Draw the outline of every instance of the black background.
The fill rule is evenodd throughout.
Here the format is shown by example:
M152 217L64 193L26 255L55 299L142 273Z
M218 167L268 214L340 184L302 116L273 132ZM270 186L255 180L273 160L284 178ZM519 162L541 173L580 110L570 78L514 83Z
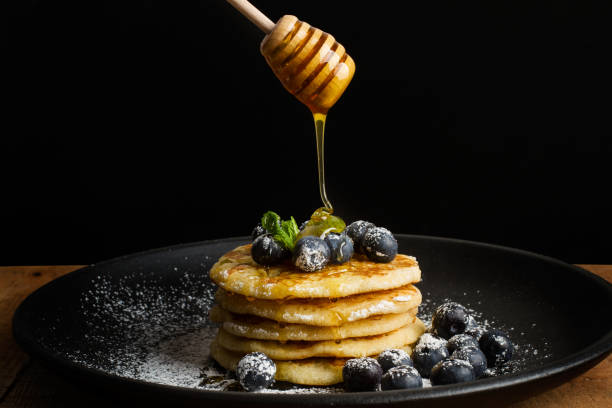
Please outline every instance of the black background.
M1 264L88 264L135 251L186 242L248 234L263 212L269 209L302 222L319 205L313 123L309 111L283 89L258 51L263 34L223 0L182 1L19 2L3 12L2 53L5 67L0 152L0 232L2 236ZM462 238L519 247L577 263L612 263L609 204L612 144L610 126L609 12L603 2L536 1L456 2L371 2L310 0L285 2L252 2L274 21L288 13L333 34L355 60L357 69L353 82L328 117L326 145L328 196L344 220L368 219L395 232Z

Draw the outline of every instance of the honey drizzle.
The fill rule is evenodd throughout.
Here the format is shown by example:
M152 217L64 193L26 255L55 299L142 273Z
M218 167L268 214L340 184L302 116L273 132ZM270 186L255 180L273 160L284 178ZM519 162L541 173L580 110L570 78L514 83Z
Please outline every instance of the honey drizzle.
M324 158L324 134L326 118L327 115L322 113L313 113L315 125L316 142L317 152L318 176L320 197L325 208L329 210L330 214L333 213L333 207L326 194Z
M349 57L344 48L329 35L301 21L297 20L279 44L267 54L264 51L264 56L275 73L287 90L310 109L314 116L317 153L319 191L322 203L329 213L333 214L333 207L326 193L324 158L324 132L327 113L329 106L323 107L317 105L317 99L325 89L347 66L346 62ZM274 57L287 47L296 36L301 32L303 27L308 27L305 34L282 61L275 62ZM335 56L339 57L330 68L330 71L314 90L305 95L303 93L328 65L332 64ZM292 79L299 75L318 55L319 63L301 83L292 83ZM299 63L293 64L294 60L301 54L318 32L322 33L316 42L306 55L301 56ZM334 41L323 56L322 49L330 37Z

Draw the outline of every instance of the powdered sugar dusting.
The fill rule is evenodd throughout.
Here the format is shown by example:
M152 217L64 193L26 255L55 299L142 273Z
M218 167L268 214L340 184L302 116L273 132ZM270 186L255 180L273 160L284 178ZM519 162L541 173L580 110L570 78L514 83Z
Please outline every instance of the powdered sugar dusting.
M445 298L439 303L434 304L431 293L426 291L423 295L423 301L419 308L418 317L425 323L428 328L428 333L431 333L431 320L434 310L443 303L455 302L460 304L465 307L470 316L467 329L481 334L492 329L498 329L504 332L508 335L514 346L514 351L512 359L500 367L493 368L487 370L487 376L495 376L520 372L527 366L536 366L544 363L552 357L550 342L547 338L543 338L539 345L530 344L524 341L525 332L517 332L514 327L505 325L503 322L497 320L494 316L486 315L467 302ZM480 290L476 290L474 298L478 298ZM527 322L531 327L535 327L535 322Z
M265 354L257 352L255 353L251 353L243 357L239 362L237 368L237 373L239 381L243 384L249 372L249 371L258 373L263 376L268 380L273 380L276 372L276 367L273 361L268 358Z
M327 264L329 252L326 254L321 251L321 245L326 245L320 240L313 240L303 240L301 245L296 250L297 256L294 260L294 264L300 269L307 272L313 272L323 268Z
M347 321L351 322L354 321L364 319L369 316L385 313L388 310L392 310L394 306L392 302L385 300L383 300L366 308L361 309L353 311L348 315Z
M387 349L379 354L379 361L384 358L384 361L389 363L390 366L395 367L400 366L405 360L411 358L404 350L396 349Z
M367 369L373 365L379 366L379 363L375 359L368 357L364 357L360 358L356 358L350 359L346 361L345 366L351 370L355 370L359 371Z
M450 366L454 365L461 366L472 369L472 365L466 360L460 359L453 359L451 360L446 360L442 361L441 365L444 366Z
M89 283L89 287L80 296L79 318L75 320L75 334L69 338L58 332L52 348L74 362L118 376L158 384L212 391L234 391L242 389L233 373L226 371L209 358L210 344L216 335L217 327L209 322L208 313L213 303L216 288L208 279L208 269L215 259L203 258L202 263L188 268L181 265L169 266L170 274L152 274L138 267L118 278L100 273ZM515 345L515 357L503 367L487 371L487 375L498 375L516 372L538 361L544 362L551 357L548 340L544 339L537 347L523 341L525 333L497 322L494 317L484 315L470 308L469 304L460 301L474 318L471 324L482 329L497 328L506 332ZM341 387L307 387L282 382L260 392L271 393L312 394L342 392ZM424 293L418 317L429 325L435 305L430 293ZM379 313L392 306L392 302L382 303L355 313L349 320L355 320ZM420 340L425 343L439 341L426 334ZM429 380L423 379L423 387L430 386ZM392 301L408 301L401 298Z
M210 346L219 328L209 322L208 313L213 304L216 288L208 279L208 265L201 265L201 271L181 271L179 267L171 268L180 277L170 285L161 277L156 278L141 271L130 273L115 281L103 275L96 276L91 282L88 290L81 294L80 321L83 325L83 336L86 340L78 350L73 345L63 353L71 361L118 376L157 384L212 391L243 391L233 372L227 371L210 358ZM318 394L343 391L337 387L310 387L281 382L269 389L258 391L264 393Z
M118 374L132 378L154 383L192 388L202 386L202 377L222 376L225 374L208 366L210 344L217 330L213 328L204 328L195 332L186 334L161 342L157 346L148 348L140 359L135 359L132 369L128 372L122 372Z
M400 302L406 302L411 301L412 297L411 295L400 295L402 296L397 296L393 298L393 301Z
M446 347L446 341L429 333L424 333L420 338L415 348L415 352L421 353L427 350L434 350Z

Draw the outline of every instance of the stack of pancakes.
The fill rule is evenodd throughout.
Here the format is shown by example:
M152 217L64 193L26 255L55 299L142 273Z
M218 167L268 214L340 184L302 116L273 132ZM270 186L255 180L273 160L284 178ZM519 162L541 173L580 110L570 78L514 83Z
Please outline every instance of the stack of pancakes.
M268 267L257 264L250 255L251 245L243 245L222 256L211 269L210 276L220 287L216 294L216 304L210 312L210 319L220 324L219 332L211 347L211 355L220 365L229 370L235 370L238 361L247 353L262 352L275 361L277 369L276 380L308 385L329 385L342 382L342 368L348 358L376 356L385 349L398 348L411 352L411 347L425 330L425 325L415 316L422 298L419 290L411 284L420 281L420 270L415 258L400 254L390 263L374 263L357 254L346 264L328 266L318 272L304 273L289 263Z

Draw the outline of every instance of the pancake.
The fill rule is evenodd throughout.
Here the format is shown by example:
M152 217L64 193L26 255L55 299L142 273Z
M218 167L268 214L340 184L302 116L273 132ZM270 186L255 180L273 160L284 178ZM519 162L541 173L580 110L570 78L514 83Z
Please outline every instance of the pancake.
M264 340L289 341L311 341L334 340L356 337L372 336L389 332L414 322L418 308L414 308L405 313L378 315L348 323L341 326L314 326L299 324L293 324L281 323L271 320L255 316L234 314L215 305L211 310L209 316L213 322L221 323L224 330L229 333L242 337Z
M316 326L338 326L377 315L386 314L406 313L420 304L422 299L420 291L413 284L398 288L370 293L365 293L337 299L318 298L314 299L292 299L283 301L251 299L219 289L216 294L216 301L224 309L239 314L255 315L280 322L311 325Z
M262 352L272 359L277 360L297 360L315 357L361 357L377 354L386 349L399 347L416 342L426 328L424 324L417 318L414 323L390 332L374 336L338 340L312 341L294 341L284 342L251 339L235 336L220 328L215 340L225 348L232 351L244 353L257 352Z
M275 361L277 371L275 377L276 381L286 381L297 384L315 386L323 386L337 384L343 382L342 370L347 358L310 358L301 360ZM222 347L215 341L211 345L211 356L224 368L234 372L238 363L245 353L239 353L228 350ZM413 350L411 346L407 345L400 348L411 354Z
M217 285L231 292L259 299L318 298L339 298L351 295L395 288L419 281L421 274L416 258L399 253L391 263L377 263L370 261L363 255L356 255L346 263L338 265L329 265L320 271L309 273L302 272L289 263L268 267L257 264L251 257L251 244L238 247L222 256L213 266L210 271L210 277Z

